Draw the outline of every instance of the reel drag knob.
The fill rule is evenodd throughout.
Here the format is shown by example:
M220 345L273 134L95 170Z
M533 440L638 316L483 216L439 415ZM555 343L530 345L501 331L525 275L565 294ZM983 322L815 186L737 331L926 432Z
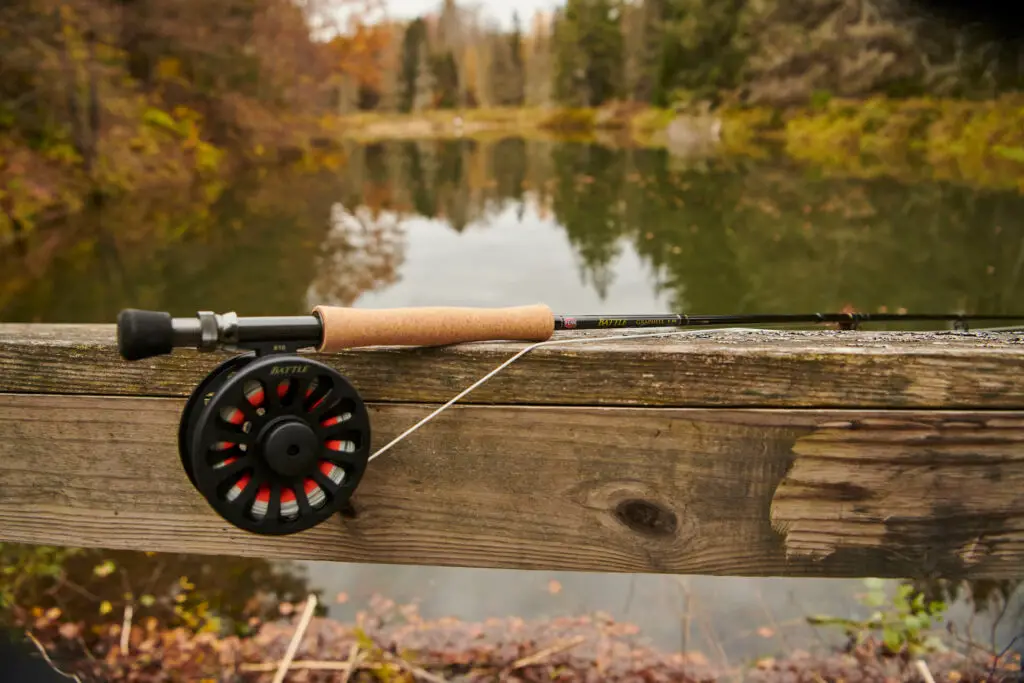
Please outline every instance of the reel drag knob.
M261 534L278 535L297 533L321 523L345 505L362 478L370 453L370 423L364 402L350 383L333 368L314 360L283 354L254 359L244 365L224 368L231 375L222 382L209 382L206 406L193 408L195 416L183 435L192 483L219 515L238 528Z

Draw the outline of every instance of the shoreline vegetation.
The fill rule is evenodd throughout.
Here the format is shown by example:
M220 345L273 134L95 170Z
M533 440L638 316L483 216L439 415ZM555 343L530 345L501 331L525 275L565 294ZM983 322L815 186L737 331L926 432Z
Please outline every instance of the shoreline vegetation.
M162 625L158 619L110 613L111 620L90 625L63 618L59 608L34 609L25 647L44 654L48 664L68 677L77 676L80 682L116 680L137 683L165 680L172 671L174 680L235 681L269 681L285 669L289 680L358 682L401 681L575 681L711 683L740 680L755 683L1009 683L1020 679L1020 656L1012 651L996 653L971 642L970 647L916 649L890 636L888 628L881 638L860 632L838 647L813 652L798 649L741 663L727 661L721 652L716 663L700 651L664 652L645 644L637 627L602 613L528 621L513 617L473 623L451 618L423 619L413 605L401 607L378 596L349 624L318 615L323 609L312 596L300 604L278 604L278 614L254 626L248 636L225 635L201 628ZM773 628L760 627L761 636L773 637Z
M466 139L484 141L513 137L592 142L614 147L665 147L683 156L721 155L760 158L779 153L825 173L863 178L886 177L907 181L932 180L953 182L978 188L1024 191L1024 96L1015 94L978 102L927 98L904 99L872 98L867 100L823 99L816 106L789 110L738 107L661 109L631 102L596 108L512 108L436 110L414 113L361 113L339 118L334 125L337 138L369 143L398 140Z
M73 151L59 147L34 154L0 133L0 179L6 189L0 193L0 233L3 237L75 214L89 204L186 188L197 203L210 205L239 172L273 168L298 173L331 170L344 173L343 145L347 140L365 144L384 141L465 139L486 142L512 137L593 143L613 147L665 148L682 157L741 157L762 160L778 154L825 175L859 178L889 177L902 182L936 181L949 182L983 190L1024 191L1024 95L1008 94L992 100L970 101L929 98L904 99L872 98L867 100L823 99L817 106L786 110L749 107L658 108L632 102L590 108L536 107L435 110L405 113L362 112L345 116L327 116L292 127L305 132L305 137L274 145L258 143L246 150L224 149L203 141L195 114L180 108L171 114L155 108L144 109L142 131L131 144L137 147L132 169L119 168L115 160L99 178L88 178Z

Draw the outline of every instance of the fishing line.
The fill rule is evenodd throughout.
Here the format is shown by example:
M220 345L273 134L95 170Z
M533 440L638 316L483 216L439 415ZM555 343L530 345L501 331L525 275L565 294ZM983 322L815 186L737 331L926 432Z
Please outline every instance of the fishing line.
M728 328L676 330L656 333L624 334L563 340L548 340L529 345L512 356L441 406L406 430L369 456L368 461L372 461L404 440L476 389L523 356L540 347L551 345L581 343L601 341L613 341L643 338L683 336L713 332L755 332L763 334L768 330L757 328L734 327ZM978 332L1023 331L1022 327L1011 326L1005 327L977 328Z
M464 397L519 359L528 353L543 346L604 341L614 341L630 339L707 334L713 330L703 329L691 329L656 333L625 334L597 337L587 337L564 340L548 340L532 344L519 351L451 399L369 456L368 461L373 460L410 436L423 426L437 417ZM755 328L718 328L714 332L758 332L763 334L766 330Z

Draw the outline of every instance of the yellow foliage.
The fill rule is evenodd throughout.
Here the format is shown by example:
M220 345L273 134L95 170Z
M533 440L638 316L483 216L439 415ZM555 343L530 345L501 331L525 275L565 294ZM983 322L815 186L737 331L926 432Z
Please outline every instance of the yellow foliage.
M597 116L595 111L591 109L567 109L559 109L543 120L538 126L544 129L563 131L588 131L594 128Z
M1016 188L1024 181L1024 119L1020 96L1005 96L996 100L977 102L940 100L928 98L892 100L875 97L862 102L832 101L823 112L799 112L791 116L784 129L787 153L796 158L863 176L910 174L920 167L933 178L989 187Z
M155 76L160 80L178 80L181 76L181 64L178 59L171 57L163 57L159 59L155 68Z

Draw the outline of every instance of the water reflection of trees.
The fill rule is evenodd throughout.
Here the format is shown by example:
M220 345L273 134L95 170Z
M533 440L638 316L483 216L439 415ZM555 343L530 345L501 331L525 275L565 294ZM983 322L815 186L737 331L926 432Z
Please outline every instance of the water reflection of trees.
M343 201L348 206L364 205L373 215L391 210L401 216L414 215L443 219L455 230L461 232L473 223L484 223L512 205L520 205L529 192L541 199L547 196L546 180L552 175L550 143L529 143L520 139L510 138L487 143L470 140L456 141L413 141L350 145L346 151L348 162L341 180Z
M12 251L0 255L0 313L5 321L112 322L121 308L132 307L172 311L175 315L191 315L197 310L232 310L251 315L277 315L309 311L308 293L310 289L333 301L350 301L367 289L392 282L401 259L401 237L395 224L377 219L359 222L334 220L338 198L338 176L332 173L317 174L273 173L236 183L209 203L185 197L139 197L83 214L72 223L33 236L24 256ZM371 195L359 193L361 202Z
M396 282L398 269L404 258L404 233L396 214L379 212L372 214L364 206L351 211L337 203L331 210L330 227L314 262L313 279L307 298L308 309L318 304L350 306L363 294Z
M656 287L668 293L677 309L704 312L770 312L835 309L851 304L863 310L912 309L1007 311L1020 286L1024 257L1024 225L1014 218L1024 212L1024 197L1016 193L982 193L963 187L933 183L906 185L883 179L821 178L810 171L780 162L705 160L699 165L680 165L665 149L616 150L595 145L507 139L488 143L469 141L393 142L349 149L354 170L345 179L348 200L378 212L384 208L446 220L455 231L483 222L512 203L552 211L578 256L582 279L603 295L613 279L615 261L628 243L651 268Z
M681 164L663 149L613 149L582 143L558 143L511 138L487 142L469 140L396 142L349 146L344 173L307 176L283 174L236 184L210 203L163 198L139 199L97 209L58 234L39 234L23 254L1 255L0 310L6 320L110 321L127 306L157 308L184 314L207 308L272 314L307 309L311 299L351 304L362 292L391 284L404 257L401 218L415 214L443 220L457 232L486 224L510 207L552 216L562 227L578 259L581 279L603 295L614 280L615 261L625 248L634 249L651 270L653 283L679 309L693 312L815 310L843 307L1007 311L1019 289L1024 261L1024 197L1016 193L981 192L953 185L816 177L813 173L779 162L704 160L698 165Z

